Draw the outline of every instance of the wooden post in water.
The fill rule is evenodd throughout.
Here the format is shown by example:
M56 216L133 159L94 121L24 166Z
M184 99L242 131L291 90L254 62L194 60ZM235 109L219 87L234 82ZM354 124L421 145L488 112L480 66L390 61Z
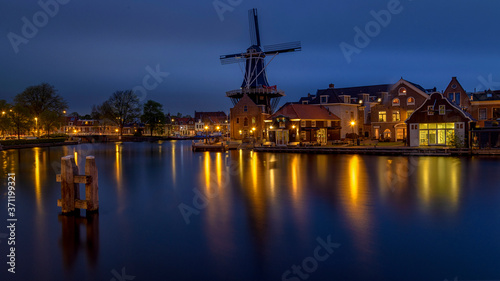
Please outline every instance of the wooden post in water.
M98 211L99 206L98 191L98 174L94 156L86 156L85 175L78 175L78 169L74 157L70 155L61 158L61 174L56 176L56 181L61 182L61 198L57 203L59 207L62 207L62 213L70 213L77 209L85 209L88 211ZM80 200L79 191L79 183L84 183L86 188L85 193L85 200Z
M85 175L91 177L91 181L85 185L86 198L87 204L87 211L97 211L99 207L98 186L98 173L96 165L94 156L87 156L85 166Z
M66 156L61 158L61 197L62 203L61 201L62 212L66 213L74 211L75 207L75 194L74 173L76 166L73 156Z

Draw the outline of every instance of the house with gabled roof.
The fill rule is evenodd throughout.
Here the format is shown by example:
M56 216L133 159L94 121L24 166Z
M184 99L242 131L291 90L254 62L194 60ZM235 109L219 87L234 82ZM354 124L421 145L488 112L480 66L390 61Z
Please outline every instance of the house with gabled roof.
M419 107L428 100L429 96L424 88L401 78L399 81L392 85L388 93L384 93L377 101L377 104L372 107L370 117L372 132L372 136L377 139L395 141L404 141L407 137L407 127L404 121Z
M451 81L450 82L443 93L444 97L446 97L449 101L453 103L466 112L471 113L471 104L469 95L467 93L461 85L458 80L457 77L452 77Z
M256 141L262 141L265 132L264 125L264 120L270 115L265 112L263 107L258 105L245 93L242 98L236 103L234 107L230 109L230 135L232 140L239 140L250 139Z
M423 103L416 109L406 121L408 134L407 141L408 146L414 147L419 146L467 146L469 142L468 138L471 123L473 119L471 115L460 108L460 106L441 93L435 92Z

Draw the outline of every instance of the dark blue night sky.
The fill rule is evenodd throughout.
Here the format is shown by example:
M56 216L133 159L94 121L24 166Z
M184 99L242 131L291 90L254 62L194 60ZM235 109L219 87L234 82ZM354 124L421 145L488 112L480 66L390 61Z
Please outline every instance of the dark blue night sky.
M302 40L302 52L279 55L268 68L269 83L285 90L286 96L282 101L295 101L302 96L333 83L338 87L393 83L402 77L426 88L445 89L452 76L456 76L467 91L500 88L500 43L498 15L500 0L466 1L397 0L385 1L251 1L247 0L167 1L109 1L47 0L59 6L50 5L46 13L36 1L4 0L0 5L1 27L0 98L10 100L28 86L46 82L54 85L69 102L70 112L89 113L92 105L101 103L117 90L131 89L138 86L150 89L140 97L161 102L166 112L191 114L195 111L229 110L231 104L224 91L238 88L242 81L242 74L237 64L220 65L219 55L242 52L250 46L247 11L252 8L258 8L263 45ZM23 35L24 17L32 24L37 21L36 31L27 29ZM340 46L343 41L352 53L347 60ZM160 72L156 78L143 79L157 67ZM368 37L356 36L358 27ZM214 4L221 9L228 9L223 13L217 12ZM381 17L377 25L375 13Z

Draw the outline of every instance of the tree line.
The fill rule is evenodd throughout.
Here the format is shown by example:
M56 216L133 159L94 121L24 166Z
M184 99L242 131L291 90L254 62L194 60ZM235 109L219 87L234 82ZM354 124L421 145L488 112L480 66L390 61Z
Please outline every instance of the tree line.
M66 110L69 108L66 100L58 94L54 86L47 83L43 83L38 85L26 88L23 92L16 95L12 103L9 103L5 100L0 100L0 129L3 137L8 132L12 135L17 135L18 139L24 134L34 128L35 135L39 138L41 129L45 132L47 136L65 123ZM153 100L149 100L142 105L137 95L131 90L115 91L106 101L101 104L92 106L92 113L84 117L100 121L104 123L116 125L119 129L120 136L122 136L124 125L140 121L150 128L151 136L154 132L161 133L167 120L166 116L163 112L163 105ZM181 117L180 112L176 116ZM76 112L71 115L78 115Z

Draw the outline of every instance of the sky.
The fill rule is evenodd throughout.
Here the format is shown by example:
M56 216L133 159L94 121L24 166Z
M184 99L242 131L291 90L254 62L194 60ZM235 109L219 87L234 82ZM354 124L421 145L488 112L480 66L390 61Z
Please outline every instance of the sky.
M426 87L444 90L454 75L466 90L500 89L500 23L497 19L500 4L499 0L464 1L417 0L289 1L209 0L200 1L162 0L109 0L105 1L53 0L29 1L3 0L0 4L0 98L10 101L27 87L45 82L53 85L69 103L69 112L90 113L93 105L102 103L118 90L135 89L143 103L150 99L162 103L166 112L194 115L194 111L228 111L232 104L224 92L241 87L243 76L238 64L221 65L219 55L243 52L250 46L248 9L258 8L262 44L267 45L295 41L302 41L302 52L281 54L272 61L267 70L269 82L286 92L281 104L328 87L332 83L339 87L394 83L403 78Z

